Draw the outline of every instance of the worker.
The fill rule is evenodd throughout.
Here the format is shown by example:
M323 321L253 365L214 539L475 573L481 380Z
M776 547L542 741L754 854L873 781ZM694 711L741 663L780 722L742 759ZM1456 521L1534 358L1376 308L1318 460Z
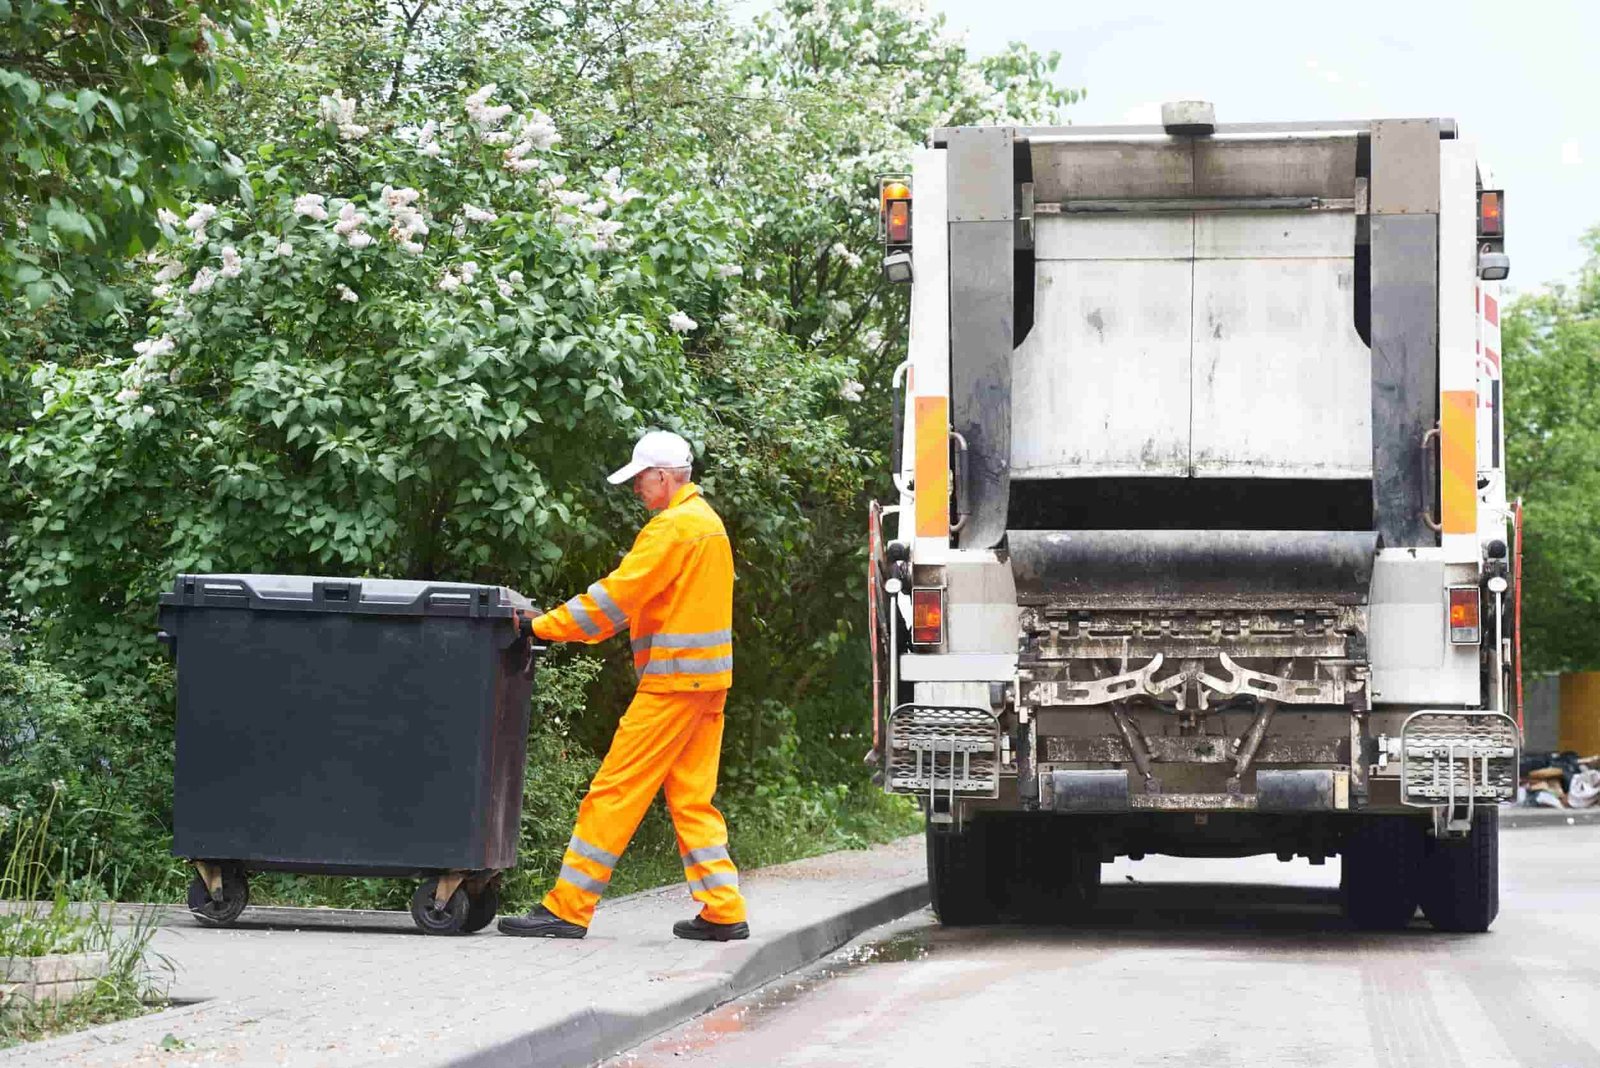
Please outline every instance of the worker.
M629 628L639 687L582 802L555 886L527 915L500 919L499 931L518 936L583 938L615 867L657 791L664 788L691 894L703 906L696 917L674 924L674 934L685 939L724 941L748 938L749 931L724 819L713 805L724 725L723 709L732 680L732 553L724 525L692 481L689 443L673 432L651 431L638 440L629 463L609 476L612 485L631 480L634 493L653 514L616 570L552 612L518 618L524 632L549 641L598 642Z

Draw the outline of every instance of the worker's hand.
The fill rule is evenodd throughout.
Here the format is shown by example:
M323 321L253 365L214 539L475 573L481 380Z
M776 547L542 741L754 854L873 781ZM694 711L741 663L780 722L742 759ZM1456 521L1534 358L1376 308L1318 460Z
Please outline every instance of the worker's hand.
M540 613L530 610L514 609L514 619L519 635L530 638L534 636L533 627L533 621Z

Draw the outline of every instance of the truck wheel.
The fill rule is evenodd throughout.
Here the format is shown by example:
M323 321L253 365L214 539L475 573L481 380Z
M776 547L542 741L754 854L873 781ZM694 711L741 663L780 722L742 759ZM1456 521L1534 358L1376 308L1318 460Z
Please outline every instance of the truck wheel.
M942 925L955 927L994 922L997 913L992 891L993 883L986 829L980 820L973 820L961 831L937 831L930 825L925 828L928 873L932 909Z
M1498 811L1492 807L1476 809L1470 834L1464 839L1430 839L1426 842L1422 863L1422 907L1424 915L1437 930L1452 932L1485 932L1498 914Z
M1341 899L1345 916L1358 928L1368 930L1398 930L1407 926L1415 914L1418 903L1418 872L1423 842L1422 821L1406 816L1368 816L1359 818L1342 845Z

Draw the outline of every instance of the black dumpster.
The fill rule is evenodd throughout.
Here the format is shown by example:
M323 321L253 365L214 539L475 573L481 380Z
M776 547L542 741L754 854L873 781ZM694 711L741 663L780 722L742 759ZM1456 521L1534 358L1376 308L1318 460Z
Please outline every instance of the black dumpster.
M177 660L177 710L173 854L191 860L199 874L190 887L189 908L205 923L224 926L236 920L248 902L249 871L422 878L411 907L418 926L430 934L479 931L498 911L500 872L515 865L524 776L529 706L537 647L516 632L514 611L532 607L524 597L504 587L389 580L210 574L178 576L173 591L160 596L160 637Z

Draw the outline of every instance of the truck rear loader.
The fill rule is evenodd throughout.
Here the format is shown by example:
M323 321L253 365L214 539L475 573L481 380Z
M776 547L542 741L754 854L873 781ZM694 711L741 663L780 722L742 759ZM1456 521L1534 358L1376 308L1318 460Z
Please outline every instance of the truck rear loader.
M1450 119L1217 124L1207 103L1166 105L1161 126L941 128L880 191L886 277L910 285L909 360L899 369L893 474L898 499L871 510L875 771L887 791L916 798L924 810L934 910L946 925L1014 918L1064 920L1093 903L1103 861L1148 854L1341 858L1343 908L1359 928L1401 928L1421 909L1436 929L1485 931L1498 912L1497 805L1517 789L1514 508L1506 503L1498 317L1504 255L1504 195Z

